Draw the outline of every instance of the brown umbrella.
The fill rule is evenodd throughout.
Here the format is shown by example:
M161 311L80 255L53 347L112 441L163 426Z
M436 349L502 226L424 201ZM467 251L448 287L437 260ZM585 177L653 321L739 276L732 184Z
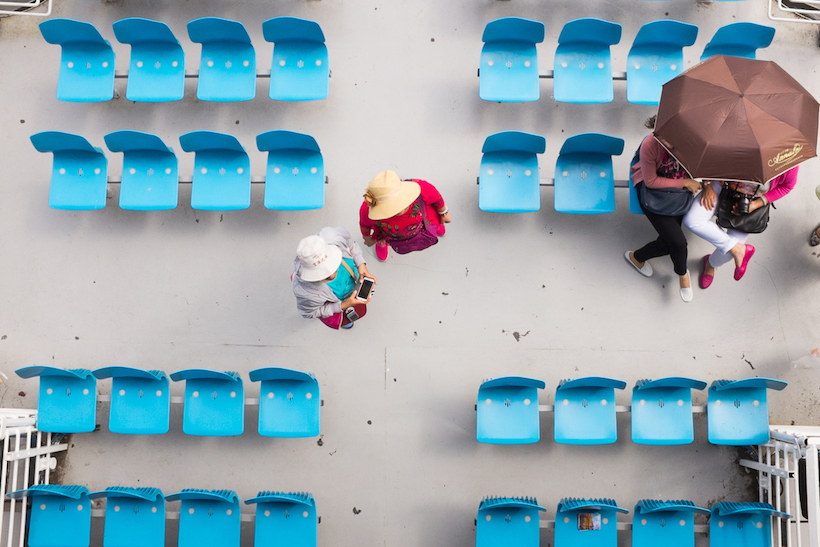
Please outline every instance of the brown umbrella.
M663 86L654 134L660 143L684 166L693 178L750 181L764 183L802 162L816 156L818 128L818 102L795 80L774 62L727 56L715 56L687 70Z

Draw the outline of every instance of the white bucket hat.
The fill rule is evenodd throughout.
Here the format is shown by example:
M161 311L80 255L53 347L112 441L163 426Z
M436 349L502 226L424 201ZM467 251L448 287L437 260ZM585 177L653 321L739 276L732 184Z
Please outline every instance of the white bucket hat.
M302 280L311 282L324 280L337 271L342 260L342 254L340 249L334 245L330 245L320 237L316 235L312 235L305 238L300 241L297 248L297 256L301 264L300 270L298 274Z

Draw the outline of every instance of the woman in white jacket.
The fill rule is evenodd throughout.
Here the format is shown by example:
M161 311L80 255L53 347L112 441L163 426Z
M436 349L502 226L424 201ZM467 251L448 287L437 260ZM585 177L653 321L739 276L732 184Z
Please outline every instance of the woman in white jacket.
M355 289L361 277L365 276L376 279L368 270L360 248L345 228L337 228L325 227L317 235L304 238L299 242L292 278L293 291L297 301L297 308L304 318L318 318L326 325L335 329L352 327L355 320L364 315L366 311L365 303L355 298Z

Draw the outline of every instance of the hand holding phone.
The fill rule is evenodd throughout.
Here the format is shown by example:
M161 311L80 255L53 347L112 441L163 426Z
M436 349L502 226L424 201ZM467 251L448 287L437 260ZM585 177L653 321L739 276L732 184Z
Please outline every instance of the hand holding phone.
M375 280L370 277L364 276L358 289L355 296L356 300L363 302L367 302L369 300L374 284Z

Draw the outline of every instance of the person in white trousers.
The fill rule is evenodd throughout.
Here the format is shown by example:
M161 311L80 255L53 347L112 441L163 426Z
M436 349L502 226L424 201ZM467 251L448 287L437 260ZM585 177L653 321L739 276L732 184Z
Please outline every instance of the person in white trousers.
M699 278L699 286L703 289L708 288L714 279L715 269L733 259L735 263L734 279L739 281L745 274L748 264L755 252L755 246L745 244L749 234L730 229L725 230L710 220L716 213L719 196L723 185L718 181L706 181L700 194L695 199L688 213L684 216L683 223L691 231L715 246L716 250L712 254L704 256L702 260L702 267ZM796 184L798 167L793 167L759 188L750 204L750 212L787 195Z

